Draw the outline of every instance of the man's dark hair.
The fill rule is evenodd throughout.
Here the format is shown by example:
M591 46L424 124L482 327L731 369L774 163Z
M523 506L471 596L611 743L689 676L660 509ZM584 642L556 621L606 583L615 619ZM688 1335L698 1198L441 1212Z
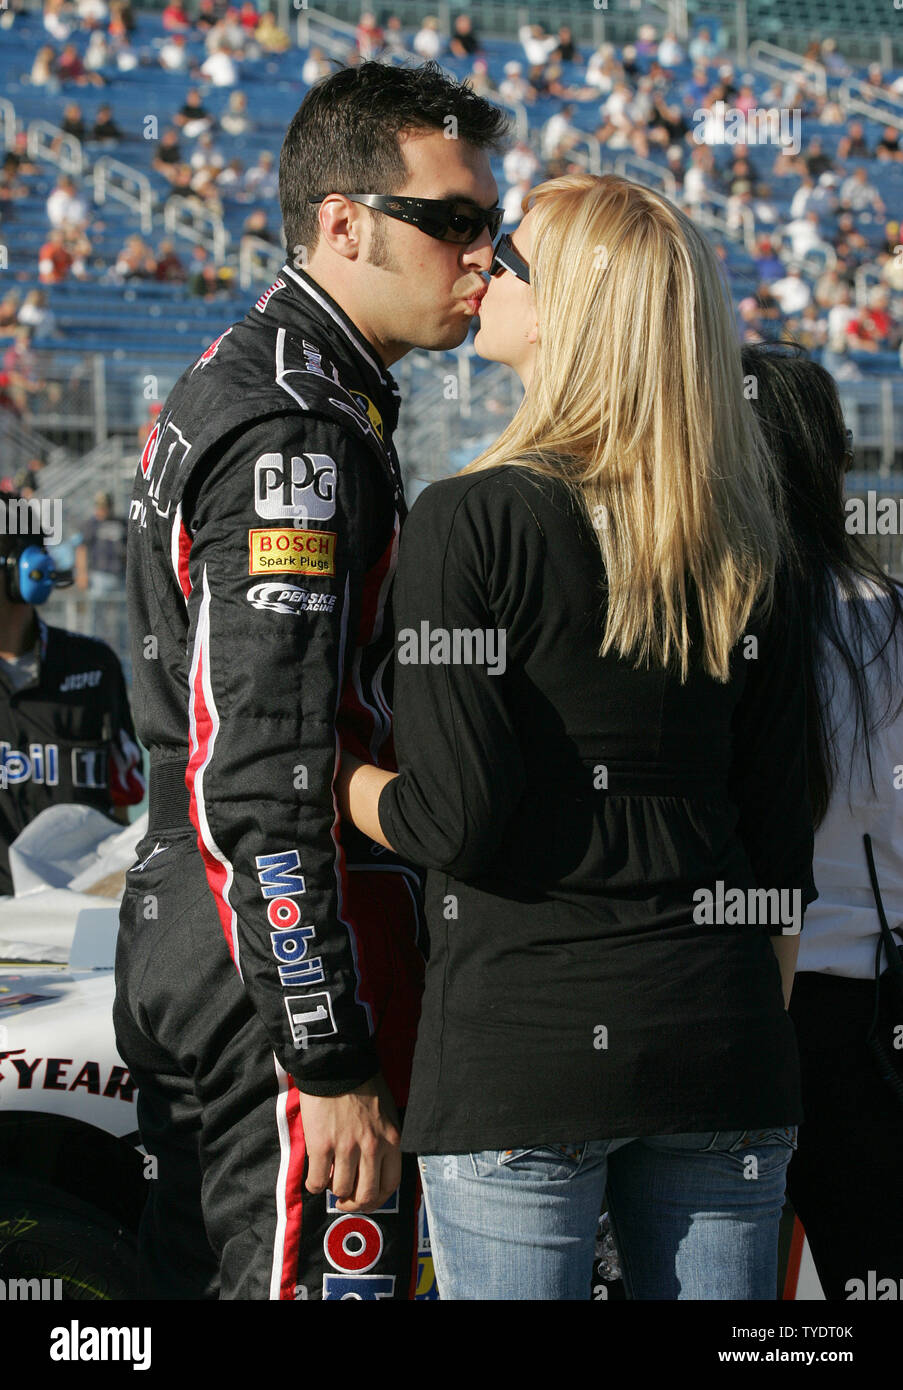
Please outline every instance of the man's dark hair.
M279 186L286 245L291 259L303 245L309 255L319 238L318 206L307 202L308 196L336 192L385 194L400 191L409 176L398 138L401 130L454 130L457 138L476 147L500 151L508 134L508 119L501 110L462 85L445 77L437 64L430 62L414 68L400 68L369 61L322 78L308 93L289 126L280 155ZM449 127L448 118L454 116L456 125Z

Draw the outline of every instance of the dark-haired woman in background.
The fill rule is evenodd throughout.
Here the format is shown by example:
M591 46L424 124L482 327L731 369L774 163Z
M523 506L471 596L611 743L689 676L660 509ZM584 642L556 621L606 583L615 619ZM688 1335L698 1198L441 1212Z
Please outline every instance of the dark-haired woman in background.
M869 833L887 921L903 943L903 789L900 785L903 737L903 591L847 528L842 483L853 456L834 381L823 368L792 351L758 345L743 349L743 371L756 379L759 419L785 476L789 517L802 569L806 631L810 789L816 832L814 873L819 899L807 911L790 1008L797 1030L802 1064L804 1121L788 1178L789 1196L804 1226L826 1297L841 1300L863 1294L852 1281L891 1278L896 1289L903 1275L903 1063L899 1042L903 1013L883 978L876 1027L886 1070L899 1078L895 1086L882 1078L868 1041L876 1006L875 963L888 964L881 940L863 839Z

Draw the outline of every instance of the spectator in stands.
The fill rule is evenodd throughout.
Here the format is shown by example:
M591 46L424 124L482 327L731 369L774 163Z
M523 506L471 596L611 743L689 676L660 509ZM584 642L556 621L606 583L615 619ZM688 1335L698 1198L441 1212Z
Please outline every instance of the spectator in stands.
M23 131L16 132L13 148L6 151L3 161L4 167L8 167L21 176L31 176L40 173L39 165L32 161L28 153L27 144L27 132Z
M566 25L562 25L558 28L556 46L550 54L551 59L560 63L570 63L582 65L583 61L580 51L573 39L572 29Z
M81 543L75 549L75 581L78 588L94 595L108 595L122 591L125 575L127 523L114 515L112 495L106 492L99 492L95 495L93 517L84 525Z
M112 66L114 61L114 53L104 33L98 30L91 34L84 56L83 61L86 70L90 72L98 72L105 68Z
M870 183L865 169L860 167L841 183L840 192L841 206L858 213L868 211L880 216L886 211L885 205L874 185Z
M209 264L205 264L190 277L188 286L189 292L192 296L209 300L223 298L223 286L218 277L216 268Z
M25 325L18 325L15 331L12 344L5 351L2 361L2 367L8 378L8 392L22 415L28 411L29 397L43 391L45 384L38 374L38 360L32 348L33 330Z
M40 48L34 59L29 78L31 85L51 89L57 89L59 85L56 70L56 53L52 46L47 45Z
M7 338L13 338L18 323L18 317L21 301L21 295L18 290L12 289L7 292L0 301L0 337Z
M161 242L155 259L156 263L154 277L158 282L177 283L184 283L187 277L187 273L183 264L175 250L174 241L167 239Z
M842 284L838 284L833 302L827 315L827 327L829 344L833 347L847 343L847 330L850 324L856 319L857 311L852 301L852 292L849 286Z
M460 14L455 18L449 45L450 51L455 57L472 57L483 49L473 28L471 18L466 14Z
M271 10L266 10L260 15L259 22L254 32L255 39L264 53L281 53L287 51L291 45L291 40L288 34L280 27L274 14Z
M802 277L801 268L794 263L788 266L786 275L770 285L771 293L777 300L784 315L798 314L811 303L812 295L809 285Z
M109 17L109 8L105 0L76 0L76 8L78 16L82 23L82 27L90 29L106 23Z
M200 135L190 158L190 166L194 173L205 172L210 176L215 177L225 167L225 159L222 153L215 148L213 137L209 131Z
M846 333L852 350L873 353L892 350L897 346L899 341L888 309L890 298L888 289L882 286L875 286L869 291L867 306L859 311L848 323Z
M90 134L90 139L94 141L107 142L114 142L124 138L124 133L114 120L112 107L108 104L103 104L98 110Z
M415 53L425 61L434 61L438 58L442 48L442 42L439 30L439 20L434 16L426 16L422 22L421 28L415 35L412 41L412 47Z
M73 265L73 258L66 247L64 232L59 228L50 233L48 240L39 250L39 279L44 284L62 283L67 277Z
M872 157L870 148L865 138L863 124L859 121L852 121L849 125L847 131L840 139L837 146L837 157L842 160L851 159L868 159Z
M503 228L507 230L512 230L517 226L524 216L522 204L525 197L533 186L534 181L529 178L522 178L507 190L502 200L502 205L504 209Z
M684 182L684 200L690 212L707 203L709 193L715 189L715 163L712 149L698 144L692 151Z
M253 36L257 28L260 17L254 0L243 0L238 15L238 21L247 34Z
M572 148L581 137L579 130L574 126L571 119L574 113L574 107L566 103L559 112L553 114L542 128L542 153L544 158L548 160Z
M613 88L618 72L616 52L613 45L609 43L602 43L593 53L588 61L585 82L603 95L609 94Z
M214 122L212 114L204 106L200 92L193 88L187 91L183 105L173 117L173 124L179 128L186 139L195 139L212 129Z
M319 79L328 75L332 70L330 63L326 58L322 49L315 47L311 47L309 54L302 67L302 81L308 86L314 85Z
M804 168L814 179L818 179L824 172L834 171L834 161L824 150L821 137L816 136L811 139L807 148L802 157L802 164Z
M0 169L0 201L11 201L28 196L29 192L27 185L20 180L14 164L7 164L5 160Z
M244 177L244 186L247 193L260 201L269 201L275 198L278 192L278 177L273 154L266 150L259 153L256 163L246 170Z
M184 161L179 144L179 132L172 127L164 131L151 162L153 168L172 182L175 169Z
M235 157L222 166L220 170L210 172L209 177L215 180L217 189L226 197L232 200L242 202L247 201L247 194L244 184L244 166L240 158Z
M794 219L785 226L783 234L790 246L792 257L796 260L803 260L813 249L825 247L825 243L819 229L819 219L817 211L809 211L801 218Z
M114 264L112 274L115 279L122 281L156 278L156 260L151 249L139 235L131 235L127 239Z
M245 134L253 128L253 124L248 114L247 95L244 90L236 90L230 94L228 105L220 120L220 125L223 131L232 137Z
M111 0L110 7L110 21L108 27L108 31L111 37L128 39L135 29L136 23L134 12L128 0Z
M533 182L537 182L542 166L540 160L531 147L526 141L519 140L506 153L503 160L504 177L509 184L513 184L525 179Z
M241 238L243 243L245 238L262 240L276 247L282 247L280 236L268 225L268 213L263 209L256 209L247 216L242 229Z
M486 58L476 58L473 63L470 74L464 79L474 92L479 96L485 98L490 98L497 95L497 90L489 71L489 66Z
M880 160L903 161L903 146L901 142L900 132L894 126L886 126L883 130L881 139L877 143L875 151L875 157Z
M522 64L514 60L510 60L504 64L504 77L499 86L499 96L501 100L513 105L521 103L530 104L536 99L536 91L523 75Z
M105 85L103 77L97 72L90 72L86 70L76 47L71 43L64 46L56 65L56 74L61 83L71 83L81 86L88 85L101 86Z
M675 34L669 31L664 35L657 52L657 61L661 67L668 69L679 66L684 60L684 54Z
M199 0L199 11L194 24L203 35L208 33L218 24L218 18L215 0Z
M191 20L182 0L170 0L163 10L161 17L162 26L167 33L180 33L187 34L191 28Z
M187 47L187 36L180 32L174 32L166 41L159 50L158 61L165 70L175 72L187 72L191 65L190 53Z
M660 147L666 147L683 141L690 129L678 103L667 103L663 93L656 91L652 98L652 112L647 123L647 132L649 140Z
M79 194L73 178L68 175L61 175L46 202L46 214L52 228L84 228L88 220L88 207L85 201Z
M80 141L85 139L87 128L85 123L81 106L77 103L72 102L65 105L60 122L60 129L65 133L71 135Z
M541 24L528 24L520 27L517 34L526 56L526 60L530 68L543 68L557 44L557 40L548 34Z
M769 236L762 236L757 240L754 259L757 273L760 280L771 281L782 277L785 269L783 264L774 248L773 242Z
M691 39L688 45L688 56L691 62L704 68L714 63L718 54L718 48L712 40L710 30L704 27L700 29L697 35Z
M57 333L55 316L47 306L47 293L41 289L32 289L27 294L18 313L18 322L31 329L36 336L51 336Z
M64 0L44 0L43 15L43 25L48 34L58 42L65 42L72 32L73 27L71 6Z
M373 12L369 11L363 11L355 30L355 43L361 58L365 60L378 57L382 49L384 41L384 33Z
M403 55L409 52L404 38L402 22L399 16L393 13L384 16L382 21L384 32L384 58L393 55Z
M23 497L29 498L38 494L41 484L41 474L45 467L45 462L39 456L32 456L23 466L16 475L14 481L15 490Z
M238 69L234 52L223 43L213 50L200 67L200 74L215 87L228 87L235 86L238 80Z

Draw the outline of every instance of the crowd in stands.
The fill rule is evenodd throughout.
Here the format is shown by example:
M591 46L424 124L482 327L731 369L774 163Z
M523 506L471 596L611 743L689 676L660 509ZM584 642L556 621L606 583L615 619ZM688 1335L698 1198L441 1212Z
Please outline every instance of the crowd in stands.
M515 142L504 160L501 188L507 230L517 226L525 193L546 177L586 167L588 141L597 140L603 171L624 154L656 163L661 187L696 216L716 208L741 240L728 253L724 236L713 233L729 266L741 338L751 342L791 334L841 378L861 376L872 356L903 350L903 200L881 192L892 174L903 192L903 130L848 117L831 88L821 93L805 68L769 85L735 67L720 44L717 27L700 28L686 45L644 23L631 44L580 46L567 26L522 25L517 39L522 56L499 61L496 44L485 45L466 12L444 33L438 17L426 17L416 31L404 28L397 14L363 11L345 62L434 60L447 65L482 94L527 113L531 139ZM295 55L274 14L249 0L231 6L220 0L176 0L163 9L155 42L135 42L136 19L127 0L44 0L44 42L35 53L29 82L66 97L57 145L68 135L86 144L90 156L112 150L122 159L147 132L123 129L116 117L116 93L133 69L154 66L186 75L180 106L161 113L150 162L161 188L157 211L179 197L218 217L228 211L244 237L280 248L276 147L242 159L240 138L256 130L241 65L267 54ZM84 181L63 174L46 200L47 229L33 277L44 288L0 302L0 404L27 414L39 388L30 341L54 339L53 288L67 281L170 283L174 293L208 300L237 296L235 254L224 265L206 250L160 232L128 235L115 255L100 256L95 244L102 222ZM806 131L798 141L729 143L713 118L721 105L753 121L757 110L772 107L800 117ZM0 165L0 222L29 191L29 180L48 171L31 161L22 132ZM307 86L334 69L338 60L314 46L296 53L297 74ZM823 39L808 53L838 78L853 72L833 39ZM903 99L903 75L871 66L867 80L881 92ZM78 94L90 87L112 88L109 98L87 119ZM9 0L2 22L8 28L17 20L17 0ZM227 104L209 98L217 87L230 88Z

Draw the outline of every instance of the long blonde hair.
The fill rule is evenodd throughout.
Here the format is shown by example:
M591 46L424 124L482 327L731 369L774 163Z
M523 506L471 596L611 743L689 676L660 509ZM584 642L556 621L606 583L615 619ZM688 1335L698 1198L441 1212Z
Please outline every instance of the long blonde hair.
M702 625L704 669L721 682L729 678L729 655L756 606L766 612L772 603L776 565L788 545L778 475L744 391L739 345L723 277L714 253L695 225L665 198L627 179L579 174L550 179L527 194L533 232L530 267L539 331L533 375L521 405L500 438L463 471L471 472L512 463L566 480L585 508L601 548L608 590L604 636L600 651L666 667L677 658L682 682L688 678L690 649L688 586L694 588Z

